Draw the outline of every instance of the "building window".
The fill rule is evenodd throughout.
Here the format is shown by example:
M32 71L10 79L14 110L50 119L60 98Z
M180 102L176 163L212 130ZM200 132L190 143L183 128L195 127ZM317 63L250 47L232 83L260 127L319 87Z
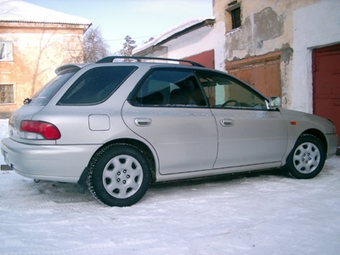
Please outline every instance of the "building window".
M240 7L239 7L235 9L230 12L231 13L232 21L232 29L234 29L241 26L241 11Z
M4 85L0 85L0 104L13 103L14 103L14 97L13 88L13 84L2 84Z
M225 11L226 17L226 31L228 31L237 28L241 26L241 8L240 3L236 2L238 1L234 1L230 3L229 3L226 9L226 13Z
M1 42L0 40L0 61L13 61L13 56L12 51L13 47L12 46L12 42Z

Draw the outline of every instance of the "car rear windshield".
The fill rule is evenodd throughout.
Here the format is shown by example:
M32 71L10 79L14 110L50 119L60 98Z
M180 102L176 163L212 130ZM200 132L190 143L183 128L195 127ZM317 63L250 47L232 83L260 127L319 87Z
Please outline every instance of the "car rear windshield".
M39 90L32 98L29 104L31 105L38 106L45 106L61 87L74 75L77 70L69 70L68 72L64 72L60 74L53 79Z
M79 77L63 96L58 103L58 105L82 105L97 104L102 102L106 100L109 96L113 94L116 89L138 68L134 66L101 66L92 69L88 71Z

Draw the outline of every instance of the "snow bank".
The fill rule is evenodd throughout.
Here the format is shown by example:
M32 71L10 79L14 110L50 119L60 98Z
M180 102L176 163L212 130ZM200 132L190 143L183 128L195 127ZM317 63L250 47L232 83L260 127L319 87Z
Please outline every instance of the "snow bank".
M81 194L76 192L76 185L52 182L42 182L36 183L32 180L22 177L11 171L0 171L0 254L33 254L37 255L56 254L146 254L150 255L169 254L179 255L244 254L340 254L340 157L329 159L320 175L310 180L298 180L286 177L274 171L258 174L220 177L202 180L170 183L152 186L141 201L132 207L122 208L111 208L98 203L89 193ZM0 119L0 131L1 137L7 136L7 124Z

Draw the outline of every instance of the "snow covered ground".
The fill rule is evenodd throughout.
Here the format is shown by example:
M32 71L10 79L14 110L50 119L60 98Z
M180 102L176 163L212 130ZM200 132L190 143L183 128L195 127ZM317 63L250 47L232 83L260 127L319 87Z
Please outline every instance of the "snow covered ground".
M49 182L36 183L32 180L22 177L11 171L0 171L0 254L121 254L127 255L134 254L162 255L171 254L205 255L220 254L339 254L340 250L340 156L328 160L320 175L310 180L298 180L286 177L274 171L251 175L229 176L196 181L173 183L152 186L141 201L132 207L120 208L111 208L98 203L89 193L81 194L76 191L76 185L72 184ZM7 136L7 124L5 120L0 120L0 138Z

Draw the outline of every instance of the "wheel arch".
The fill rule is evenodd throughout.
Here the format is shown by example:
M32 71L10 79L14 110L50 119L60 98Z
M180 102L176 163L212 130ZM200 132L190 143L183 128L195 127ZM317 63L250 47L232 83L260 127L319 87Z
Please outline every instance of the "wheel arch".
M115 144L123 144L130 145L136 148L142 152L146 157L150 165L151 179L152 182L155 182L156 178L156 161L155 157L156 157L153 152L149 147L149 146L144 143L141 141L135 139L127 138L122 138L118 139L112 140L111 141L104 144L97 149L92 156L88 164L90 164L94 156L99 151L104 147Z
M327 156L328 150L328 144L327 140L325 136L320 130L316 129L307 129L309 130L305 130L300 136L302 136L306 134L309 134L314 136L318 138L321 142L324 147L324 149Z
M293 148L287 157L286 162L283 168L291 177L301 179L308 179L313 178L319 174L322 170L327 156L327 143L326 138L315 129L309 129L302 133L298 138Z

